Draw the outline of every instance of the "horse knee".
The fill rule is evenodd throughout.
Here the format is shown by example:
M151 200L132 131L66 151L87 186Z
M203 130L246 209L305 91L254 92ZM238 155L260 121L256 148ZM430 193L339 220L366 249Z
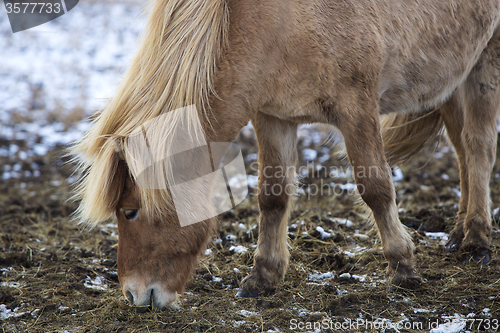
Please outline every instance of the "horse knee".
M288 203L288 196L285 192L284 189L278 186L276 186L280 184L275 184L271 186L265 186L260 188L260 192L258 197L258 201L261 212L280 213L286 210Z
M390 206L394 201L394 188L388 176L386 177L378 177L376 178L372 177L369 179L363 180L357 179L358 186L358 190L363 200L373 212L375 216L385 216Z

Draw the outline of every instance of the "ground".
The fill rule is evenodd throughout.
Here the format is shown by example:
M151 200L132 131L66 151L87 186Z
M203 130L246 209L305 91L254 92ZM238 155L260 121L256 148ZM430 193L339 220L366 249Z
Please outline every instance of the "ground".
M418 158L394 173L401 221L408 226L415 242L418 271L424 282L420 291L390 290L385 281L386 261L382 254L377 233L370 224L370 217L353 193L352 178L344 162L336 158L334 146L323 144L325 136L311 129L301 129L299 147L302 183L289 224L290 266L284 280L272 295L247 299L235 298L239 283L249 272L258 231L258 213L255 196L251 195L235 209L220 216L217 233L189 280L179 308L156 312L136 313L122 295L116 273L117 228L113 220L88 232L70 218L77 204L69 200L76 177L62 145L78 139L90 124L82 121L111 98L136 46L138 37L144 26L143 0L81 0L75 9L54 21L26 31L12 34L6 15L0 14L0 321L3 332L298 332L342 331L395 332L430 331L434 332L497 331L500 318L500 259L499 247L500 163L495 167L491 182L494 231L492 238L492 260L487 266L465 265L443 247L453 225L460 193L454 152L445 145L431 147ZM254 163L257 151L251 128L246 128L240 138L247 163L250 185L255 183Z
M424 282L419 291L389 289L385 281L385 262L376 231L369 222L369 215L352 192L352 179L343 162L335 158L335 149L323 143L314 130L302 130L299 146L303 179L289 224L290 266L284 280L272 295L256 298L235 298L239 283L250 270L258 232L258 213L255 196L251 195L235 209L220 216L216 236L190 278L178 309L141 313L129 306L121 292L116 273L117 228L113 221L89 231L77 226L70 216L77 204L69 200L74 177L62 146L52 149L44 156L35 155L16 160L19 154L0 157L1 165L10 165L0 182L0 323L4 332L251 332L325 331L412 332L420 331L447 332L476 331L481 324L481 330L496 331L500 317L500 241L498 210L494 211L494 232L492 238L492 260L488 265L464 264L444 249L445 240L454 223L459 195L459 180L453 151L444 144L431 147L418 158L394 173L401 221L408 226L415 242L418 271ZM240 138L250 174L257 152L250 128ZM500 164L498 160L491 181L493 209L500 205ZM315 184L323 185L323 193L316 194ZM0 144L8 148L14 142L3 140ZM15 141L19 151L23 150L23 141ZM329 175L320 171L325 169L338 171Z

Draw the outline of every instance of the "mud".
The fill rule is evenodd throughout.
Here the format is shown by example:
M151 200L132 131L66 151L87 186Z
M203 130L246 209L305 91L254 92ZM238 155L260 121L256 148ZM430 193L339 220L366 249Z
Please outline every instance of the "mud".
M424 282L419 291L389 289L385 281L386 261L383 257L377 233L370 223L370 216L346 184L353 182L349 175L338 173L332 177L304 160L300 164L306 170L289 224L290 266L285 279L271 295L247 299L235 298L239 283L250 270L254 248L258 234L258 214L256 198L252 195L235 209L221 215L215 239L191 276L179 308L138 314L126 301L121 292L116 273L117 228L113 221L89 231L77 226L70 216L76 206L71 200L72 167L63 156L63 147L56 148L43 157L31 157L22 161L16 156L0 157L0 165L15 165L20 177L0 181L0 322L3 332L283 332L294 331L409 332L426 331L455 320L456 329L451 331L497 331L500 318L500 239L498 213L494 217L494 232L492 238L492 261L487 265L465 264L444 249L445 237L452 228L458 207L459 179L453 152L443 145L429 149L421 156L402 168L403 179L395 183L401 221L409 227L417 247L416 256L418 271ZM346 171L345 162L334 157L336 150L303 137L300 141L299 155L313 158L303 149L310 148L320 152L313 160L326 168ZM497 160L491 183L493 209L500 205L500 165ZM241 137L250 174L257 149L251 136ZM244 246L248 251L239 253L233 246ZM323 189L323 193L313 193L315 189ZM7 147L12 142L0 142Z

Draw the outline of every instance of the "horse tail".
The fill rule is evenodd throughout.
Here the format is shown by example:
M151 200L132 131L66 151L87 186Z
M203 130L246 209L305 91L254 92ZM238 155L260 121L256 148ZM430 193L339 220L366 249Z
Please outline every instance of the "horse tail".
M382 116L381 121L381 128L386 158L390 165L395 165L407 161L416 156L443 134L444 130L444 122L438 109L429 112L413 114L391 114Z

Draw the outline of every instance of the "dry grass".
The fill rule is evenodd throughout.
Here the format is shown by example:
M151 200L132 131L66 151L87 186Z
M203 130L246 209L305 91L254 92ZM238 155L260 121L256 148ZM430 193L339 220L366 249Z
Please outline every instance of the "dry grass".
M217 235L223 242L212 246L212 254L202 258L186 289L181 309L138 314L123 300L116 275L116 229L110 226L83 233L68 219L76 204L66 202L70 189L64 182L54 187L54 180L62 181L71 174L67 167L53 165L60 157L57 151L43 158L42 176L37 179L24 178L0 183L0 255L1 281L9 284L0 288L0 303L25 315L0 321L4 332L60 332L67 329L75 332L246 332L275 330L288 331L292 320L319 322L329 318L334 324L357 319L386 318L395 323L403 319L402 314L411 322L421 322L425 325L447 315L475 313L475 318L496 319L500 317L498 302L500 295L500 232L493 235L493 259L488 266L464 265L435 241L413 230L413 236L417 244L417 261L420 273L425 282L421 291L388 289L384 280L386 262L381 253L380 245L362 207L355 205L355 198L344 195L315 197L308 200L303 196L298 200L289 225L297 224L297 229L290 227L291 264L285 280L272 295L251 299L234 298L239 281L248 273L252 263L252 244L256 243L258 229L250 229L258 220L255 198L222 216ZM452 226L457 198L449 186L457 187L458 177L450 152L440 159L431 159L426 155L411 163L402 172L411 179L398 184L398 200L407 213L401 215L402 221L422 230L428 227L431 218L441 221L441 227L448 231ZM109 287L105 290L88 289L84 283L102 276ZM328 219L333 216L351 219L355 225L350 228L333 223ZM499 179L494 178L491 183L494 204L500 203ZM323 281L310 279L309 274L334 272L335 278ZM233 254L229 249L233 242L250 248L245 254ZM317 225L332 231L334 237L322 239L316 230ZM368 248L353 256L346 255L346 251L354 251L357 246ZM227 234L238 236L236 242L225 240ZM444 171L451 178L445 181L440 177ZM244 152L252 152L255 148L250 144ZM432 186L431 190L422 190L421 185ZM363 282L352 275L366 276ZM213 276L222 278L220 282L213 282ZM351 278L339 276L344 273L351 273ZM239 227L240 223L246 226L249 233ZM355 236L355 230L367 237ZM423 308L428 312L414 312ZM379 331L361 329L352 331ZM315 180L305 179L305 184ZM489 307L489 313L482 312Z

